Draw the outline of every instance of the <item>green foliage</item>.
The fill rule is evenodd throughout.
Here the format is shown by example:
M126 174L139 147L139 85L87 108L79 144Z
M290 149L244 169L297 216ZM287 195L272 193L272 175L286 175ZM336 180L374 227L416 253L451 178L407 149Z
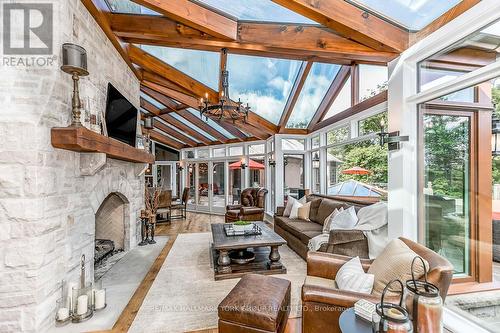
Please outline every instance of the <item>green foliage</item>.
M500 184L500 156L496 156L492 158L492 176L493 184Z
M244 221L240 220L238 221L237 221L233 223L234 225L243 226L249 225L252 223L248 221Z
M338 168L339 174L339 181L343 181L351 179L357 180L368 184L372 184L383 188L387 182L387 164L388 155L386 147L382 147L374 141L366 141L358 143L344 146L344 152L340 158L344 161ZM372 171L367 175L357 175L341 174L342 170L349 169L356 166Z
M492 103L494 106L494 112L496 116L500 118L500 87L494 86L492 88Z
M381 121L383 120L385 125L384 126L384 131L387 131L388 117L387 112L383 112L359 121L359 134L360 136L365 135L372 133L379 133L381 129Z

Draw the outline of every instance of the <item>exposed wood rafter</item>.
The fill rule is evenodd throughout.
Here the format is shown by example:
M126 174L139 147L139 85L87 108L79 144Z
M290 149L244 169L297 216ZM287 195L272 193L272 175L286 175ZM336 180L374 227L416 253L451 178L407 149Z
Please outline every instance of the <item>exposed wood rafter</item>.
M192 147L197 146L198 142L192 139L180 132L171 128L160 121L155 121L154 123L154 127L181 141L186 145Z
M200 118L201 117L196 116L188 110L182 110L184 111L179 111L178 114L191 123L197 126L220 141L226 143L229 139L223 135L223 134L216 130Z
M349 64L353 61L364 62L385 63L395 58L399 53L376 50L336 34L328 28L288 24L242 22L238 23L238 41L229 41L209 36L200 31L190 28L164 17L150 16L141 16L126 14L114 14L110 16L112 28L116 35L129 43L157 45L219 52L221 48L227 48L230 53L266 56L272 57Z
M166 1L162 0L132 0L135 2L146 7L147 7L172 19L202 31L207 34L220 38L232 40L236 39L237 33L237 22L188 0L170 0Z
M292 88L288 99L281 116L278 126L278 132L283 133L286 129L286 125L290 117L304 84L312 66L313 62L307 62L302 64L297 77Z
M198 99L192 96L185 94L179 92L170 88L164 86L160 84L144 80L141 83L142 85L160 93L166 96L170 97L179 102L187 105L190 107L196 108L198 104Z
M370 14L364 10L343 0L273 0L272 1L300 14L325 26L330 28L346 37L373 48L377 50L402 52L408 47L409 32L379 17Z
M350 75L350 68L347 66L342 66L328 90L326 94L310 122L308 128L309 131L312 131L316 124L322 120L325 116L333 103L346 83Z
M150 135L151 139L165 145L176 149L179 150L186 147L181 143L168 137L157 131L153 130L154 131L150 131ZM142 126L141 126L143 133L146 131L144 127Z

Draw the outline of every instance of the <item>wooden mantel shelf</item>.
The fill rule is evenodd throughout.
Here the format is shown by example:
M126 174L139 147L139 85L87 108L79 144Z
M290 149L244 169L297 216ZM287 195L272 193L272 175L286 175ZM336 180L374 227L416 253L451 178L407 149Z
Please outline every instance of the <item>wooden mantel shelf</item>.
M67 127L63 128L51 128L51 142L53 147L63 149L79 152L86 152L105 153L109 158L138 163L154 163L155 159L154 155L150 154L143 150L132 147L120 141L94 132L84 127Z

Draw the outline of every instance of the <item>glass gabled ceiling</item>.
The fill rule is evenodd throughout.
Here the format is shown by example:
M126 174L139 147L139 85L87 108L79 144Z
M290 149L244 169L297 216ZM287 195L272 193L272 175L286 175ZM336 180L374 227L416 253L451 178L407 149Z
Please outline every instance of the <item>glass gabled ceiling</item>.
M179 70L213 89L218 90L220 53L214 52L194 50L165 47L146 45L139 46L145 51L156 57Z
M341 65L321 63L314 63L308 75L286 126L288 128L306 128L317 110L330 86L341 68Z
M317 24L317 23L275 3L270 0L190 0L193 2L215 9L223 14L226 14L240 20L267 22L291 23L298 24Z
M207 121L205 117L201 118L202 120L208 124L206 125L211 127L229 139L235 139L235 136L234 136L221 126L215 121L209 118L208 119ZM194 109L190 108L187 110L195 116L200 117L200 112Z
M177 131L181 131L178 128L172 125L166 121L159 117L156 117L155 120L156 121L160 122L164 125L168 127ZM187 133L183 132L182 133L183 135L198 143L201 141L196 138ZM179 138L178 140L180 140Z
M301 61L282 59L229 54L227 62L227 68L229 71L229 93L232 100L237 101L239 97L244 104L248 103L252 111L275 124L278 124L280 118L300 68Z
M346 0L356 4L380 15L411 30L419 30L423 28L457 4L461 2L461 0Z
M189 127L207 138L211 141L216 141L218 140L211 135L207 133L195 125L188 121L177 113L170 113L169 115L173 116L175 118Z
M104 0L107 2L108 6L112 12L117 13L133 14L156 15L161 15L161 14L150 9L146 7L140 5L129 0Z

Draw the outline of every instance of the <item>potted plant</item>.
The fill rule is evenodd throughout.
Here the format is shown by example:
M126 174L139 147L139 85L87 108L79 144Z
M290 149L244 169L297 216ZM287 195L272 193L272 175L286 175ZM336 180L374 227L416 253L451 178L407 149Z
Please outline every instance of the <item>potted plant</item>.
M233 223L233 227L236 232L242 232L253 229L253 224L251 223L252 222L239 220Z

